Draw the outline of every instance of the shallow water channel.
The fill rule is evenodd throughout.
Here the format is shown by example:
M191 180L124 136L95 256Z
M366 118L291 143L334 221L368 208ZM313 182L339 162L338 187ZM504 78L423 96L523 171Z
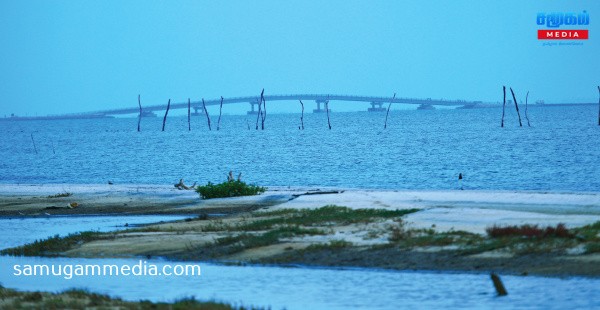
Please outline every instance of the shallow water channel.
M82 264L139 265L140 258L116 259L53 258L0 256L0 284L6 287L29 291L35 290L56 292L71 288L85 288L92 291L131 300L173 301L177 299L193 296L200 300L215 300L240 305L268 306L274 309L393 309L404 308L544 308L549 309L578 308L587 309L600 307L600 279L578 278L549 278L529 276L525 277L503 275L502 279L509 293L507 297L497 297L488 274L471 274L378 270L372 269L298 268L262 266L226 266L200 262L202 276L74 276L70 279L60 276L15 276L14 265L38 264L71 265ZM20 218L0 218L0 248L12 247L57 234L63 235L79 231L91 230L108 231L146 223L182 219L182 216L83 216L78 217ZM159 269L166 264L176 263L154 258L149 260L141 258L142 264L156 264Z

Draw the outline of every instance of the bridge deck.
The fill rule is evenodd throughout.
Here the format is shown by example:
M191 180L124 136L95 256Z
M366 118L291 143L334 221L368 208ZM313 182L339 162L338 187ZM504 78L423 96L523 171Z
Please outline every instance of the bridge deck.
M379 103L386 103L391 101L392 97L370 96L334 95L322 94L291 94L287 95L269 95L265 96L265 101L295 101L299 100L314 101L341 101L356 102ZM429 105L458 106L467 106L482 105L481 101L452 100L438 99L399 98L398 97L394 99L394 103L415 104L420 105L424 104ZM50 115L43 118L59 118L63 119L70 118L90 118L114 115L131 114L136 114L140 112L138 107L120 109L102 110L80 113L74 113L59 115ZM238 97L224 98L223 104L244 103L258 103L259 96L246 96L244 97ZM143 106L143 112L161 111L166 109L167 103L159 105ZM172 103L170 109L184 109L189 105L185 102L183 103ZM206 106L219 105L221 98L205 100ZM202 109L202 101L193 101L190 106L195 109Z

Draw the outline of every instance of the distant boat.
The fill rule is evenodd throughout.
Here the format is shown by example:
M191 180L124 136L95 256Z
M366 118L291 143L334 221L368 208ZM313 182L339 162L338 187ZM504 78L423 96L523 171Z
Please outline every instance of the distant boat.
M544 105L545 104L544 100L537 100L535 103L535 104L540 105Z

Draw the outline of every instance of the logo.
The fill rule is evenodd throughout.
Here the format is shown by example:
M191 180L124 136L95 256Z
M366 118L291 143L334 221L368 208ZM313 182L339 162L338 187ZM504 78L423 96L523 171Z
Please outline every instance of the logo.
M580 26L585 26L589 25L589 14L584 10L583 12L578 14L574 13L566 13L556 12L545 14L547 13L538 13L536 20L537 26L545 26L550 29L538 29L538 40L587 40L589 35L588 30L586 29L557 29L562 26L584 28Z

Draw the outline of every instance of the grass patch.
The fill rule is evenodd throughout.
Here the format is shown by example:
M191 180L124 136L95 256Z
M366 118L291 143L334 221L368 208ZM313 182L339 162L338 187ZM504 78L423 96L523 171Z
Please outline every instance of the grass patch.
M305 235L323 235L327 233L318 229L308 229L296 226L285 226L260 234L254 234L244 233L233 236L228 236L216 239L212 246L228 247L226 253L229 254L240 252L247 249L261 247L279 243L280 239L284 238L288 238Z
M329 205L315 209L286 209L267 212L261 212L254 215L257 217L273 217L273 218L258 220L245 224L237 225L236 230L249 230L253 231L270 229L277 225L300 225L304 226L339 225L344 225L356 223L367 223L377 218L397 218L407 214L419 211L418 209L394 210L370 209L352 209L345 207Z
M236 180L238 181L228 181L218 184L214 184L210 182L204 186L198 186L196 189L202 199L221 198L257 195L265 192L267 188L245 183L242 181Z
M76 233L63 237L57 235L41 240L36 240L35 242L21 246L2 250L0 254L18 256L59 256L61 252L66 251L82 243L95 240L111 238L113 235L108 233L104 233L89 231Z
M172 303L156 303L145 300L137 302L124 301L119 298L112 298L107 295L93 293L86 290L68 290L61 293L31 292L21 292L0 287L0 308L5 309L147 309L170 310L176 309L207 310L239 310L264 309L266 308L256 307L236 306L214 301L200 301L192 297L180 299Z
M66 192L62 193L59 193L54 195L50 195L46 197L48 198L61 198L68 197L72 196L72 193Z
M583 240L587 241L590 240L595 240L600 241L600 221L595 222L595 223L581 227L577 228L573 230L577 238Z
M353 245L353 243L348 241L342 240L331 240L330 242L326 243L317 244L313 244L309 246L304 250L307 251L312 251L331 250L339 250L354 246Z

